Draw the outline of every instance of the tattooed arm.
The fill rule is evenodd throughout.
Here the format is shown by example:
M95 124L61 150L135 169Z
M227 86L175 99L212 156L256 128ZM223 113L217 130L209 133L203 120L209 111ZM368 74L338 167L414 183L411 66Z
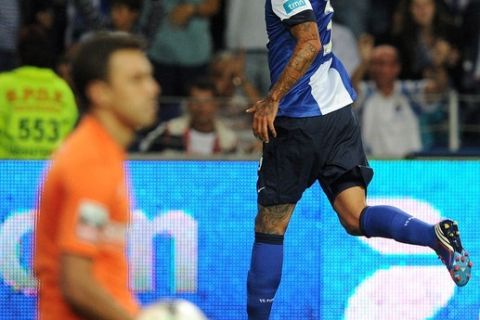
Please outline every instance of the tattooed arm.
M316 22L305 22L294 26L290 29L291 33L295 38L297 42L293 53L287 65L265 99L259 101L246 111L254 114L252 127L255 135L264 142L268 143L269 139L269 131L271 131L273 136L277 135L273 124L278 108L279 101L288 93L308 69L321 49L321 45L320 38Z
M321 49L321 45L320 38L316 22L305 22L292 27L291 32L297 41L297 43L289 62L278 80L274 85L269 94L272 99L278 101L285 96L305 73Z

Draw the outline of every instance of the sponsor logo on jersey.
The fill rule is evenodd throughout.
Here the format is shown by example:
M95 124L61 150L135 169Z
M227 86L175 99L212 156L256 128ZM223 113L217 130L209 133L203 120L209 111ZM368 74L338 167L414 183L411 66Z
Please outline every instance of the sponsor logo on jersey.
M287 0L283 5L284 8L287 14L289 14L293 11L299 8L306 6L306 2L303 0Z

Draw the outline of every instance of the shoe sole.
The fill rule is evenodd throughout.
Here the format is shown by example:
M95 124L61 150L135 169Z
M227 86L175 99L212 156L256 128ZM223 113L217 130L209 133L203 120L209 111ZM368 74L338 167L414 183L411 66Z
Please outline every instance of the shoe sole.
M468 255L464 250L462 253L454 252L454 261L451 270L449 271L451 276L453 280L459 287L463 287L467 284L471 277L471 268L473 265Z

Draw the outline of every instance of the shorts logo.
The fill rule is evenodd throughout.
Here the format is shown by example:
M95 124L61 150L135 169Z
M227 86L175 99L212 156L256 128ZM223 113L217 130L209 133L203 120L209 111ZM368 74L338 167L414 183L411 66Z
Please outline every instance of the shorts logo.
M287 0L283 5L284 8L287 14L289 14L296 9L301 7L306 6L305 0Z

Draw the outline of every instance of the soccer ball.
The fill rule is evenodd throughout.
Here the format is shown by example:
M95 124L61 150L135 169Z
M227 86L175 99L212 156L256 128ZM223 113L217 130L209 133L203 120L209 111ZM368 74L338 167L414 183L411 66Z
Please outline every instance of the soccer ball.
M137 320L208 320L202 311L194 304L186 300L182 299L171 299L167 300L162 300L149 306L142 310Z

